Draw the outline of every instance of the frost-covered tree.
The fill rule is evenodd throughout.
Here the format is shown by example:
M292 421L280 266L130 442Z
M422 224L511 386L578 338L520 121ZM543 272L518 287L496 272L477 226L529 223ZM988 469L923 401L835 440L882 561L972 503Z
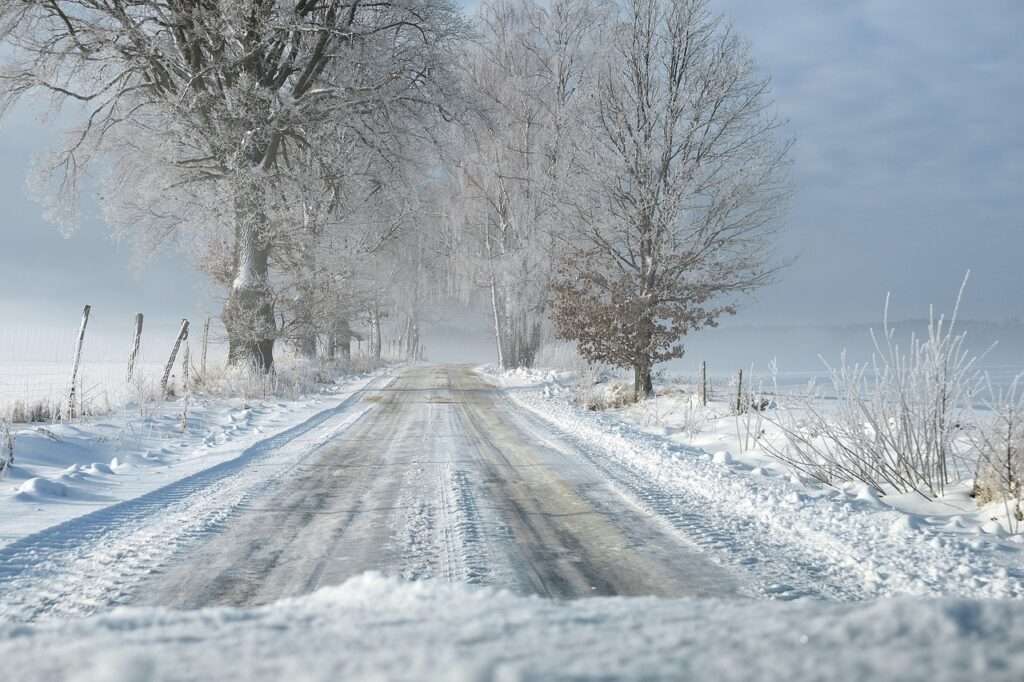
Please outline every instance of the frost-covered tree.
M413 359L420 348L419 335L422 309L440 296L446 274L438 262L442 213L437 209L442 196L437 187L436 159L425 146L419 159L407 154L405 164L376 169L372 162L359 179L354 173L341 203L346 211L335 211L326 222L318 222L317 240L295 240L295 248L282 248L285 271L275 273L276 288L280 293L277 306L286 338L306 357L313 357L318 346L326 358L343 360L349 356L349 339L364 340L371 356L381 358L385 320L393 337L402 343L398 352Z
M367 290L365 274L372 256L397 235L401 224L401 205L405 203L406 167L398 153L366 154L359 143L351 144L340 137L324 147L329 150L323 163L310 163L319 172L307 175L292 187L292 207L297 216L286 225L273 274L277 296L281 333L304 358L316 358L318 346L329 355L341 348L341 355L345 355L341 337L350 337L353 318L361 315L373 293ZM344 160L345 168L337 168L337 160Z
M574 340L587 358L634 369L636 395L651 395L653 364L683 355L682 336L734 311L735 295L763 285L774 271L771 246L788 188L788 144L778 139L780 124L770 111L769 81L758 75L747 48L726 22L710 13L707 0L628 0L609 29L609 48L598 70L598 82L585 123L588 162L576 176L577 191L563 195L570 202L575 235L564 243L553 295L553 317L559 337Z
M476 15L478 38L468 51L464 73L466 89L476 97L476 115L463 122L458 131L458 191L463 203L461 214L470 234L464 254L477 262L476 280L486 291L493 319L499 364L507 367L530 366L540 343L553 261L554 234L562 227L558 214L563 181L575 163L575 102L586 79L603 5L585 0L558 0L544 4L528 0L489 0L482 3Z
M463 22L449 0L388 0L363 4L349 0L22 0L0 4L0 38L8 47L0 67L0 112L30 92L51 94L55 105L78 103L81 121L41 172L57 180L53 194L63 208L59 218L71 222L81 175L94 159L105 158L115 180L103 198L114 217L143 229L154 242L187 228L197 229L196 241L207 247L199 262L230 288L224 310L231 362L250 362L263 369L271 367L277 328L271 279L274 253L295 214L294 178L310 170L300 160L324 140L343 131L359 140L364 150L376 151L408 116L444 107L452 47L463 31ZM353 159L339 158L332 166L341 170Z

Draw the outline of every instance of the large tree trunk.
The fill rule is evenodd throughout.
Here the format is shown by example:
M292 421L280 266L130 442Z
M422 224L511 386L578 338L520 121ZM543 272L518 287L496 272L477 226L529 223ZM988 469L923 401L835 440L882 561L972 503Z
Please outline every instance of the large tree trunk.
M273 350L277 330L269 281L269 258L270 250L265 214L262 208L261 188L255 180L240 182L235 201L236 238L235 242L236 274L223 313L229 343L228 362L232 367L248 365L259 371L268 372L273 369Z
M638 401L642 398L647 398L652 397L654 392L653 387L651 366L649 362L643 361L634 366L634 399Z

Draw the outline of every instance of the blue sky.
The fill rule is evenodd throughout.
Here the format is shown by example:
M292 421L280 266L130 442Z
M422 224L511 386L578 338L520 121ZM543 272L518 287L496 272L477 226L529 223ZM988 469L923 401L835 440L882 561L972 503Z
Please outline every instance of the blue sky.
M1024 25L1024 3L1014 0L984 0L968 3L945 0L874 0L858 2L719 0L714 5L731 17L740 33L749 40L760 68L772 77L778 110L796 139L794 172L797 188L781 250L798 258L779 283L759 294L738 319L747 322L834 323L877 319L886 291L893 291L897 317L925 315L929 303L948 306L966 269L973 270L963 313L970 317L996 320L1024 316L1024 123L1024 44L1015 33ZM98 216L88 210L80 231L66 239L42 220L40 207L27 199L24 181L32 153L55 140L56 131L36 121L38 111L23 105L0 126L0 315L59 320L88 302L120 315L140 310L165 310L169 320L215 308L211 295L178 255L162 254L139 270L131 267L128 247L111 242Z
M777 104L798 141L795 150L797 190L785 245L800 258L779 284L761 295L761 313L796 320L869 320L877 316L885 292L893 291L896 314L913 315L925 312L928 303L947 304L965 270L973 270L964 310L968 316L995 319L1022 315L1024 279L1018 255L1024 246L1024 132L1019 111L1024 103L1024 53L1018 31L1024 24L1024 4L1012 1L745 2L730 0L719 3L750 42L760 66L774 78Z

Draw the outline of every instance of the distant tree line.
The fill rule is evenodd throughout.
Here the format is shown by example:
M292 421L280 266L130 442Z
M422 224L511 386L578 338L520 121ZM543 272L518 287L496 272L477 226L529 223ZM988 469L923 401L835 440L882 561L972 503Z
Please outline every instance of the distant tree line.
M448 0L21 0L0 6L0 115L24 97L41 94L77 121L39 164L33 180L53 220L69 228L76 224L80 190L87 171L99 179L103 212L112 229L148 253L170 241L189 250L197 266L225 291L222 316L229 338L229 362L271 371L276 344L286 343L302 356L344 359L355 333L367 335L370 352L380 357L384 323L398 331L407 356L418 352L424 311L437 300L483 301L489 310L498 361L505 367L530 366L547 334L574 341L585 358L634 369L636 393L650 393L653 364L682 354L684 336L734 312L740 297L769 281L778 268L772 249L788 192L789 146L771 109L769 82L757 72L744 42L701 0L486 0L467 18Z

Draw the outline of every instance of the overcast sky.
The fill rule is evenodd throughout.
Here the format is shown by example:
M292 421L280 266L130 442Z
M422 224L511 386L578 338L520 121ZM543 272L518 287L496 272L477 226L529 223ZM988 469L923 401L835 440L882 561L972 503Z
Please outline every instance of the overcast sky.
M760 294L737 319L749 322L843 322L876 320L886 291L894 292L896 317L925 315L928 303L949 303L965 270L973 270L963 315L984 320L1024 316L1024 81L1024 43L1018 34L1024 23L1024 4L1018 0L878 0L863 2L717 0L750 43L761 70L772 76L778 110L795 139L795 194L782 251L798 258L778 284ZM60 319L87 302L113 314L162 309L168 319L197 314L213 305L199 279L174 255L160 256L139 273L131 270L128 248L113 243L93 210L78 233L66 239L42 220L40 208L26 197L24 178L33 152L49 145L57 133L36 122L37 111L22 106L0 128L0 315Z

